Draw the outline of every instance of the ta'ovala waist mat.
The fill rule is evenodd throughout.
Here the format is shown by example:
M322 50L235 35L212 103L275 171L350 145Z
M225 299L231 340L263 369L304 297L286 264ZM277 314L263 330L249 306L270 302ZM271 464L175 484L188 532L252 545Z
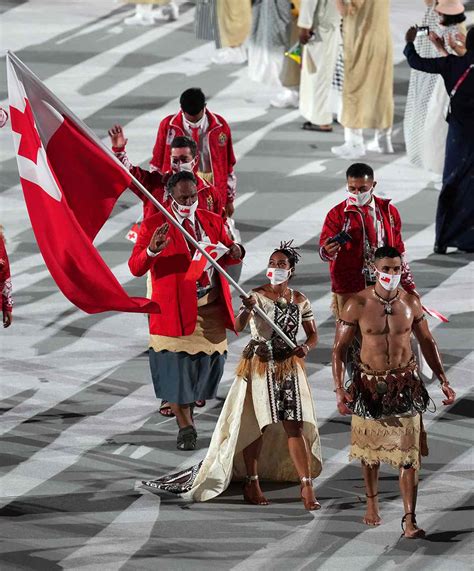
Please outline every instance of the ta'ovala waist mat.
M347 389L353 401L347 406L358 416L377 419L383 417L401 415L409 413L421 413L425 412L430 401L429 395L423 382L418 373L415 360L413 356L409 363L404 367L382 371L371 370L365 365L361 363L356 363L352 379Z

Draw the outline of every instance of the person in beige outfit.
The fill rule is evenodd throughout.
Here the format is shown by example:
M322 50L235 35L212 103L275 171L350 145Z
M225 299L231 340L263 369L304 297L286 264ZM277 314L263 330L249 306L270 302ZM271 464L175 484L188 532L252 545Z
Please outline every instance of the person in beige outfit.
M344 61L345 69L343 96L343 108L341 122L344 127L345 144L331 148L334 154L344 158L358 158L365 155L366 149L363 138L363 129L375 129L375 137L367 146L367 150L388 153L393 153L391 138L394 111L393 90L393 65L392 42L389 18L390 12L390 0L335 0L343 18Z

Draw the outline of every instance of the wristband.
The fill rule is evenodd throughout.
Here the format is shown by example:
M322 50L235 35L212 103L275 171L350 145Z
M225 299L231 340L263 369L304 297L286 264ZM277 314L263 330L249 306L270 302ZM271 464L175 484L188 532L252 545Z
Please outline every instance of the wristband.
M344 390L344 387L340 386L338 387L337 387L332 391L336 393L338 390Z

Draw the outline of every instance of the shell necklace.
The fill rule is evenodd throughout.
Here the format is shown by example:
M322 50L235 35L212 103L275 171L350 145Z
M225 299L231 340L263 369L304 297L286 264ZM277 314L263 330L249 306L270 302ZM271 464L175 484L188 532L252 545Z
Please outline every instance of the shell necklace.
M374 287L373 292L382 305L384 305L384 310L385 314L389 315L393 314L393 311L392 304L399 299L399 291L398 289L396 294L391 300L387 300L382 297L378 294L377 293Z

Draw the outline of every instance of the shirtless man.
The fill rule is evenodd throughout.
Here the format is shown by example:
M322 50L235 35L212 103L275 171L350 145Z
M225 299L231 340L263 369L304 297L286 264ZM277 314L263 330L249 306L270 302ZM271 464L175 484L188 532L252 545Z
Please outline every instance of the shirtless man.
M375 253L376 284L350 297L343 309L337 324L332 363L338 411L343 415L352 414L350 459L361 459L366 490L367 506L364 523L375 527L381 523L378 506L378 477L380 461L399 469L399 481L405 513L401 523L405 538L425 537L424 531L417 527L415 516L420 456L427 455L426 437L421 416L428 406L430 398L418 373L410 343L411 331L415 334L425 359L441 383L441 388L446 397L442 404L449 405L454 402L455 394L446 377L437 346L428 327L419 298L407 293L399 287L402 264L400 253L393 247L381 247ZM349 386L344 389L345 357L348 348L359 330L361 338L360 359L356 362L353 377Z

